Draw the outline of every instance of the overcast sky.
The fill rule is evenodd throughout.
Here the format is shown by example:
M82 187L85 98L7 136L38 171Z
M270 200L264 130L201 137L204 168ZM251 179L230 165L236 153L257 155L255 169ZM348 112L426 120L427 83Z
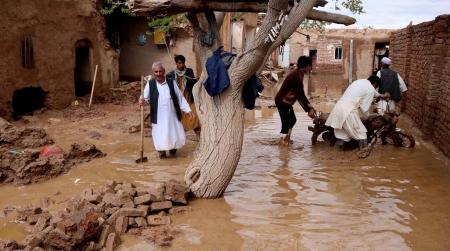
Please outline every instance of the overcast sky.
M346 10L338 11L334 10L334 4L333 0L329 0L327 6L320 9L332 12L349 15L357 19L357 23L349 27L362 28L370 27L377 28L389 28L387 29L403 28L407 26L411 20L413 24L417 24L426 21L434 20L435 17L442 14L450 14L450 0L362 0L365 12L359 15L353 14ZM330 28L341 28L346 26L340 25L331 25Z

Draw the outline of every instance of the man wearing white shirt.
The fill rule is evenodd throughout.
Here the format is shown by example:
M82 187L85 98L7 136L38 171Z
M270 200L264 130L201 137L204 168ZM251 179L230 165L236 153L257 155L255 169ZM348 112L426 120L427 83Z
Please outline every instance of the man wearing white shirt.
M159 153L160 158L165 158L167 150L171 155L175 155L176 151L185 144L185 135L183 127L181 123L181 112L185 113L189 116L191 116L191 110L186 100L180 90L175 80L166 80L165 73L165 69L160 61L152 64L153 77L154 78L148 81L144 89L144 95L140 98L139 103L142 107L144 105L144 101L150 104L150 115L152 126L152 137L155 148Z
M381 70L377 72L377 76L381 79L381 84L379 88L379 93L383 95L386 91L390 93L390 100L386 101L387 100L380 100L377 104L377 110L378 114L383 115L387 111L395 111L396 105L401 99L404 95L404 93L408 90L404 81L398 73L389 68L391 64L391 60L387 57L383 57L381 61Z
M361 120L359 114L362 113L364 117L367 117L374 97L388 98L389 94L380 95L376 90L380 83L380 79L376 76L372 76L367 79L363 79L357 80L350 84L336 104L327 119L326 125L334 128L334 133L337 140L335 145L340 148L343 148L344 142L348 142L353 139L358 141L360 149L367 147L367 130Z

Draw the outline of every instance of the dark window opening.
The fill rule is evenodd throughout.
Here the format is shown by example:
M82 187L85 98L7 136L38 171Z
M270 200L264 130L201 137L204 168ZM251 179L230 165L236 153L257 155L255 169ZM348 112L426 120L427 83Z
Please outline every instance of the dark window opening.
M342 47L336 47L335 50L335 59L339 60L342 59Z
M90 93L90 90L92 85L91 81L90 58L90 49L89 42L83 40L76 44L78 44L75 49L75 67L74 71L75 89L75 94L78 98L86 95Z
M381 65L381 59L384 57L389 57L389 47L390 43L388 42L377 42L376 44L375 42L374 56L374 60L373 71L375 75L379 69L380 71Z
M309 57L311 58L312 62L313 72L315 68L316 70L317 62L317 49L312 49L310 50L309 51Z
M12 99L13 117L17 119L24 115L34 111L45 107L46 93L41 87L27 87L25 88L19 89L14 92Z
M22 39L21 48L21 54L22 64L23 68L29 69L33 69L35 67L34 60L33 47L32 40L31 36L26 36Z

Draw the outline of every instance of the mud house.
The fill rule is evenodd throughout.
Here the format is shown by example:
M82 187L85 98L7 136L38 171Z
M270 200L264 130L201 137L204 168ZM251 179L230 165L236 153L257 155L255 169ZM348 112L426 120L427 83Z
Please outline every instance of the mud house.
M107 92L109 88L117 86L118 80L138 80L142 74L147 75L151 73L151 64L158 59L170 69L174 66L173 55L181 52L188 58L188 65L195 69L195 57L192 48L192 36L183 29L177 29L168 41L169 47L155 43L153 35L145 34L149 30L146 17L130 17L123 19L117 27L112 27L100 13L101 2L90 0L65 1L61 0L43 0L19 1L7 0L3 2L0 18L2 24L0 28L4 35L0 37L1 48L0 71L0 81L2 89L0 93L0 116L8 118L21 115L31 111L45 107L60 109L66 107L78 97L88 95L91 88L95 66L98 65L98 70L95 89L98 94Z
M286 67L295 64L298 57L304 55L312 57L314 62L313 72L309 81L309 92L319 95L339 95L352 79L366 78L375 70L379 69L379 60L384 56L388 56L391 30L379 29L328 29L322 32L298 29L287 42L282 53L283 59L278 58L279 64Z
M96 88L100 93L118 81L118 52L111 48L104 34L104 20L97 9L96 1L86 0L65 1L61 0L3 0L0 12L1 31L0 42L0 67L1 71L0 78L1 87L0 98L0 116L9 117L13 114L18 115L46 106L53 108L62 108L67 106L78 96L83 96L89 92L95 65L99 65Z

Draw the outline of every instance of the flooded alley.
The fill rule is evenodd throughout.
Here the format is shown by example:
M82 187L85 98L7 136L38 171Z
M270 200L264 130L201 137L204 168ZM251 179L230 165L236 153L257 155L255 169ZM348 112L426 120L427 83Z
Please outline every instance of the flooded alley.
M449 251L450 245L450 1L268 0L249 1L239 0L0 0L1 6L0 50L0 251L342 251L430 251Z
M234 176L223 197L215 200L194 200L190 202L192 212L172 218L174 225L179 231L171 246L163 250L450 250L450 195L450 172L449 161L430 144L421 140L408 117L402 117L400 127L415 134L417 144L415 149L404 149L378 144L367 159L359 160L354 151L340 152L324 144L312 146L310 141L311 133L306 128L313 123L303 112L296 111L298 120L293 132L294 144L288 148L277 145L280 124L277 109L264 107L246 114L244 142L242 156ZM193 156L196 145L195 134L188 133L188 142L175 159L160 160L152 149L151 138L145 138L145 149L150 162L143 164L134 164L139 151L139 134L128 134L127 128L139 122L137 106L98 105L96 110L104 111L104 115L92 116L74 120L62 111L50 111L40 115L33 125L44 128L64 150L73 142L85 142L94 144L108 156L75 167L66 174L41 183L26 186L4 185L0 186L0 206L38 204L49 197L58 204L79 193L87 187L101 186L110 180L119 180L144 185L169 179L182 180L186 168ZM0 224L0 238L22 240L26 234L21 226L3 218ZM157 250L161 248L126 235L119 250ZM100 136L92 138L93 132Z

